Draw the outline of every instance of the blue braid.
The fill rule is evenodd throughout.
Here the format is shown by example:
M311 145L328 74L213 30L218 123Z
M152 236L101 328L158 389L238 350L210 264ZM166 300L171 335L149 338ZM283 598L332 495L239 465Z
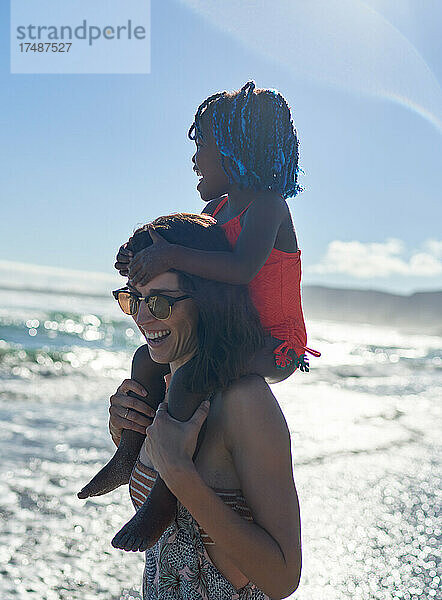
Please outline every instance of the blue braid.
M188 135L190 139L203 138L201 123L202 114L210 106L212 113L213 136L221 154L222 165L231 184L236 183L240 188L263 189L271 189L277 191L284 199L294 196L304 189L298 184L298 175L303 172L299 165L299 143L296 130L293 124L289 106L283 96L276 89L255 90L255 81L248 81L238 92L230 93L225 91L210 96L199 106Z

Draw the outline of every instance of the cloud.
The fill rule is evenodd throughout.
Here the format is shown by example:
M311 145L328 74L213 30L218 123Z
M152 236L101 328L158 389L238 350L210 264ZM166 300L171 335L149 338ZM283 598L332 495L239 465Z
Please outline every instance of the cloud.
M304 269L307 274L322 274L337 273L346 274L360 279L367 278L383 278L394 275L400 275L418 277L429 277L442 274L442 263L439 259L442 255L442 241L433 240L431 239L424 242L422 251L414 251L408 259L404 256L406 247L403 241L395 238L389 238L385 243L364 243L357 241L346 242L338 240L330 242L324 257L319 263Z
M185 5L253 51L288 69L291 74L295 74L354 92L386 98L407 107L432 123L438 130L442 132L442 90L436 77L410 40L381 14L361 0L240 0L181 0ZM258 88L263 82L257 81Z
M428 239L423 245L425 250L432 255L438 258L442 258L442 241L438 241L433 239Z

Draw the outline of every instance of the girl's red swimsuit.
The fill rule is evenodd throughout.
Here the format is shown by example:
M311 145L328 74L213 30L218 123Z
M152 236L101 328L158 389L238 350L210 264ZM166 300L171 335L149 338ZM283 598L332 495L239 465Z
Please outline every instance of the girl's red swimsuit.
M306 346L307 337L301 302L301 263L300 259L301 249L294 253L289 253L273 248L266 262L256 276L249 284L249 289L252 300L258 311L262 325L265 331L282 342L274 351L276 365L281 368L285 368L291 363L292 359L288 353L291 348L297 355L297 366L301 366L301 370L308 370L308 361L305 355L305 351L318 357L321 353ZM221 225L232 247L234 247L242 230L240 218L250 206L250 204L237 216ZM228 196L224 197L213 212L214 218L228 200Z

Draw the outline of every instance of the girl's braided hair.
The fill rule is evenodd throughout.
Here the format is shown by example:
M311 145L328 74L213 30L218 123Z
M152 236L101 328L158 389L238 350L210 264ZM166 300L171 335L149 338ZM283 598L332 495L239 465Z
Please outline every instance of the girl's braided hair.
M276 89L255 89L255 81L248 81L239 91L229 92L225 91L217 93L207 98L198 108L192 125L187 133L190 139L203 139L201 119L206 110L210 110L213 135L222 157L222 165L231 184L236 183L240 188L269 189L276 191L285 199L293 196L304 190L298 183L298 173L303 172L299 165L299 141L287 101ZM225 159L229 160L227 169Z

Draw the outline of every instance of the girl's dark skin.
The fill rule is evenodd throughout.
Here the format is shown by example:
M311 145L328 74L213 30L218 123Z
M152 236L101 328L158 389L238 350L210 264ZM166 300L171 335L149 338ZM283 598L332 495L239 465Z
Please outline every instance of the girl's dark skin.
M194 170L203 176L197 187L203 201L208 202L203 213L212 214L224 194L228 193L229 200L217 215L217 221L222 225L236 216L253 200L252 204L241 219L242 231L232 252L208 252L170 244L154 231L149 232L154 244L133 256L124 244L120 249L115 266L123 276L128 276L131 285L144 285L156 276L172 268L210 279L237 284L248 284L261 269L274 247L285 252L296 252L298 247L289 209L284 199L274 191L241 189L235 184L231 184L222 166L220 154L209 125L210 114L207 110L202 119L204 141L197 139L197 150L192 159ZM130 551L146 549L154 544L175 517L176 500L159 476L147 501L115 537L112 544L116 547ZM80 493L82 498L106 493L128 481L143 440L126 439L126 430L117 452L108 464ZM184 366L176 371L169 388L168 411L173 418L183 421L189 420L205 397L186 391L187 371L192 368L192 360ZM296 369L295 359L285 370L277 369L272 351L282 342L269 335L266 339L264 348L251 359L250 372L261 375L270 383L276 383L289 377ZM166 365L154 364L147 351L135 356L132 369L137 372L144 372L143 381L134 376L148 391L149 406L158 406L158 396L151 392L152 385L158 390L158 380L163 378ZM200 433L195 455L197 455L205 430L204 426ZM295 353L291 350L289 354L293 358Z
M159 404L164 400L165 390L164 376L170 371L168 365L160 365L153 362L150 358L147 346L145 345L137 349L132 361L131 374L131 380L126 380L118 387L117 394L125 394L133 398L133 411L141 401L144 405L144 410L153 418ZM106 494L120 486L128 483L132 469L144 440L146 427L152 423L147 420L143 431L123 430L117 451L112 458L77 495L81 500L88 497ZM133 381L140 383L141 387L134 387ZM145 387L148 387L149 391L145 396Z

